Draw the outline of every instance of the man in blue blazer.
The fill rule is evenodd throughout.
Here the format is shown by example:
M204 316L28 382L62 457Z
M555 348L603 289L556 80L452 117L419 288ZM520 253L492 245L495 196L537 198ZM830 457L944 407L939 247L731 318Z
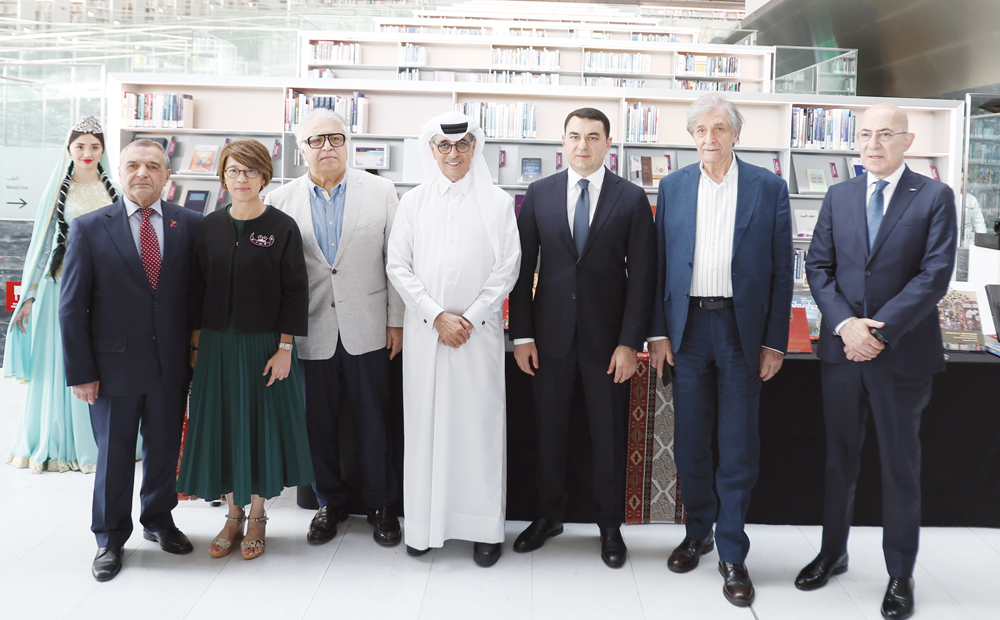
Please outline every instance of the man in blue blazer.
M701 160L661 179L657 202L657 285L650 340L650 361L662 377L665 363L674 366L675 455L687 517L685 538L669 557L668 567L675 572L687 572L696 567L700 556L711 551L717 540L725 596L733 605L748 606L754 599L754 589L745 564L750 542L744 531L745 518L759 466L758 410L760 386L780 369L788 341L793 279L790 207L786 183L770 171L742 162L733 154L744 120L734 104L721 95L699 97L687 114L687 128L693 137ZM719 463L713 484L712 438L717 410Z
M890 579L880 612L888 619L908 618L913 612L912 576L918 544L920 521L920 417L931 396L932 375L945 369L936 304L947 291L955 260L957 230L954 194L947 185L916 174L905 166L904 155L914 140L905 114L894 105L881 104L868 108L857 127L857 141L866 174L829 188L820 211L805 267L810 286L823 317L819 344L827 445L823 541L819 556L801 571L795 583L800 590L820 588L834 575L848 570L847 540L853 513L855 488L868 413L873 416L880 453L883 496L884 555Z
M653 291L655 238L650 204L643 190L606 169L603 161L612 143L609 119L600 111L589 107L570 112L564 124L563 146L570 168L529 185L518 220L522 257L519 279L509 297L510 335L515 344L515 358L521 370L534 377L537 439L537 477L541 514L515 541L514 551L527 552L540 548L547 538L563 532L562 519L567 500L565 484L569 422L589 425L594 467L594 487L604 563L614 568L624 565L627 550L621 535L627 408L627 383L637 367L636 350L641 350L649 318ZM577 376L582 379L585 412L570 412ZM532 289L539 252L542 257L534 299Z
M63 274L60 316L67 382L77 397L88 402L99 453L94 490L92 524L99 548L91 570L98 582L112 579L122 567L122 549L132 532L131 512L137 433L141 425L143 440L143 473L140 520L144 527L144 537L171 553L189 553L193 548L185 535L176 528L170 513L177 503L175 482L189 374L188 292L193 242L201 216L177 205L160 201L160 193L170 176L162 146L145 138L131 144L122 152L120 169L124 198L116 203L75 219L69 236Z

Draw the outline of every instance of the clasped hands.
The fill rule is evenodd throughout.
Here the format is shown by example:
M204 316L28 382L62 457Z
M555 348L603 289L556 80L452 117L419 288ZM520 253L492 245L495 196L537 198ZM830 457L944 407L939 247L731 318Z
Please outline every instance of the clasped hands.
M871 361L883 351L886 345L880 341L870 332L871 328L879 329L885 326L884 322L877 321L867 318L857 318L851 320L842 327L839 334L844 343L844 351L849 361L858 362Z
M473 326L469 320L462 316L446 312L441 312L435 319L433 325L439 334L438 343L443 344L456 349L463 345L468 341L472 334Z

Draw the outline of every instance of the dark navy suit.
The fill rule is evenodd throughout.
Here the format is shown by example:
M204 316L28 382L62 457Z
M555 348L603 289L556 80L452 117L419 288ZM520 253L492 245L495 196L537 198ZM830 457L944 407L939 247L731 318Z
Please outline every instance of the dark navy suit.
M92 529L100 547L122 547L132 532L131 509L136 441L141 419L143 442L143 470L141 523L149 530L158 531L173 525L171 511L176 505L176 471L188 383L190 377L188 303L193 241L201 216L174 204L162 202L163 226L163 250L157 291L152 289L130 229L122 200L74 220L68 240L63 272L60 314L68 386L100 381L98 399L89 409L99 452L94 492Z
M945 369L936 304L947 291L955 259L957 223L953 191L948 186L905 169L893 194L870 252L866 219L867 174L831 187L823 202L805 266L812 293L823 316L818 353L821 360L827 452L823 547L821 553L835 558L846 552L867 414L873 414L881 461L883 501L884 550L889 576L907 579L912 575L918 544L920 520L920 417L931 396L932 374ZM868 317L886 324L878 330L889 343L873 361L855 363L846 358L843 341L831 331L850 317Z
M576 376L581 376L594 459L594 488L598 503L597 520L602 527L617 527L623 520L624 431L627 413L627 384L615 384L606 371L619 344L639 351L646 336L653 291L655 238L650 206L644 190L605 169L605 175L582 255L577 252L569 226L567 204L567 170L537 181L529 185L518 219L522 256L520 276L509 298L510 338L534 338L540 362L533 381L538 436L537 479L543 518L561 522L567 499L565 484L568 424L584 423L583 416L570 413ZM542 256L536 293L532 300L532 287L539 251Z
M698 540L706 539L717 519L716 538L721 561L742 564L750 546L743 526L759 463L758 413L760 385L759 366L761 346L784 353L787 347L793 279L790 205L786 182L769 171L738 160L736 219L731 263L733 307L709 311L691 305L690 295L695 247L700 164L693 164L661 179L657 203L658 270L651 336L669 336L674 357L675 455L687 517L687 535ZM714 479L719 498L713 491L712 438L716 408L718 412L719 467Z

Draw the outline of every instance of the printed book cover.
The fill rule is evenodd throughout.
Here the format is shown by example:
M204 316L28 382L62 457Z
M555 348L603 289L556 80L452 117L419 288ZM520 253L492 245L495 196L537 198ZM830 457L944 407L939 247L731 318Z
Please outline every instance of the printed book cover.
M986 350L984 337L982 330L980 314L976 292L950 289L938 304L939 321L944 349L956 351L982 351Z

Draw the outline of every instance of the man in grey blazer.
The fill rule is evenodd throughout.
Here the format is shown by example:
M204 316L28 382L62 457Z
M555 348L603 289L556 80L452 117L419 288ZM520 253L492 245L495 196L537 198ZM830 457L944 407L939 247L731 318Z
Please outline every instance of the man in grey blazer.
M310 172L268 194L264 202L292 216L300 227L310 285L308 337L295 338L305 389L307 424L316 481L314 485L320 508L312 520L306 541L321 545L336 536L337 524L347 517L348 490L340 471L339 430L342 396L356 422L360 447L362 490L376 542L384 546L397 545L402 538L395 508L400 488L394 471L388 420L388 363L402 347L403 301L386 279L385 264L386 246L399 201L392 181L347 167L350 132L344 119L330 110L316 109L309 114L295 135Z

